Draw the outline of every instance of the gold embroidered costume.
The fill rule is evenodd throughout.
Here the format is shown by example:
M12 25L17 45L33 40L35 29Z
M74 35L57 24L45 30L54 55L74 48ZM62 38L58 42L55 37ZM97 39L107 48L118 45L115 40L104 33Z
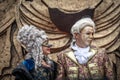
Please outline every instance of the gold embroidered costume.
M94 54L89 60L86 64L82 64L78 63L78 62L74 54L74 51L72 49L68 49L68 50L61 52L63 53L58 54L58 61L59 65L58 68L59 66L58 70L59 74L58 76L59 78L57 79L62 80L114 80L113 75L113 73L111 63L104 49L91 48L90 51L94 53Z

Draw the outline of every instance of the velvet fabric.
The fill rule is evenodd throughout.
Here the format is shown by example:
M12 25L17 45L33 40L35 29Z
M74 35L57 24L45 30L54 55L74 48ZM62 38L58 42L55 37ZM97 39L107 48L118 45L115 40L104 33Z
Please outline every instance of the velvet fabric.
M50 60L53 62L52 66L54 67L50 68L44 67L42 66L37 69L37 72L35 69L35 64L33 59L27 59L25 60L18 65L12 72L12 73L15 77L15 80L55 80L57 72L57 65L54 61Z

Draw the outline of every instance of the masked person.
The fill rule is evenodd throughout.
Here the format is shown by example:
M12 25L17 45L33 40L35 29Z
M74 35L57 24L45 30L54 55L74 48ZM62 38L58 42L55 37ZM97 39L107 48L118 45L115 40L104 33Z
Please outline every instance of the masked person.
M111 63L106 53L105 49L96 47L91 45L91 43L93 39L93 35L95 32L95 24L93 20L91 18L87 17L79 20L73 25L71 29L71 33L73 36L73 40L70 47L64 51L58 54L58 60L57 62L59 63L58 68L58 75L56 80L114 80L113 74L112 67Z
M25 57L25 60L20 63L13 71L12 73L15 77L15 80L54 80L56 72L55 69L56 71L55 64L56 66L55 62L50 59L49 60L48 54L50 54L50 47L53 45L48 44L48 37L44 31L40 29L37 29L35 26L31 25L30 26L26 25L22 27L18 32L17 38L20 43L25 49L27 53Z

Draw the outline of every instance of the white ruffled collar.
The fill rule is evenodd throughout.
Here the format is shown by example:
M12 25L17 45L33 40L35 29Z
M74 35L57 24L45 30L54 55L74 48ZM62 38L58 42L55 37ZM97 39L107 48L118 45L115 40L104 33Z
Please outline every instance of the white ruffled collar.
M74 50L74 54L77 60L80 64L84 64L88 62L88 60L95 54L91 52L90 51L90 46L89 46L85 48L81 48L74 43L70 45L72 46L70 47Z

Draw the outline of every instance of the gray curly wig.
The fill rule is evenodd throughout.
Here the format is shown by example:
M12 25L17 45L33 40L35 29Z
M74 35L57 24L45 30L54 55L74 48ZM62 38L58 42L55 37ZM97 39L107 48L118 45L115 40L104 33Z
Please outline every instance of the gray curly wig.
M71 29L71 33L73 36L74 38L74 33L78 33L85 27L89 25L90 26L94 28L94 32L95 30L95 24L93 20L91 18L87 17L85 18L83 18L79 20L73 25Z
M17 40L24 46L25 46L26 51L28 52L26 56L26 60L28 58L33 58L35 61L35 69L38 69L36 68L41 66L41 62L43 58L42 43L47 40L48 37L47 37L46 33L42 30L37 29L36 27L32 25L28 26L29 25L25 25L18 31Z

